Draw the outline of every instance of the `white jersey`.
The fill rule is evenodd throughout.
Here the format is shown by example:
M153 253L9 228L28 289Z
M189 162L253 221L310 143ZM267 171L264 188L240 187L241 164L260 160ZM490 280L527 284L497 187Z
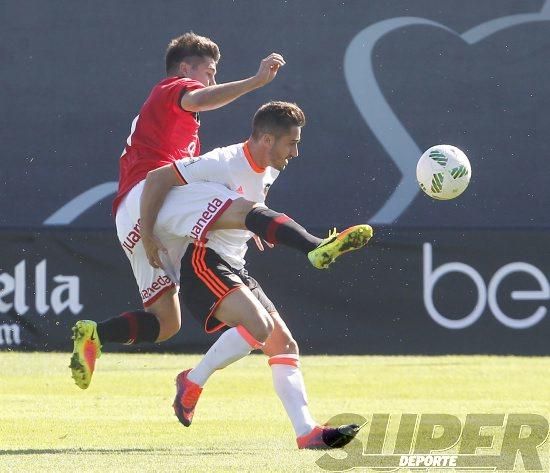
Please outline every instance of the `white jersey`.
M161 253L164 268L153 268L149 263L141 240L140 203L144 180L139 183L122 199L116 215L117 232L120 243L130 262L145 307L151 305L165 292L178 286L181 260L189 243L195 240L210 247L232 266L239 270L245 263L244 258L247 248L246 243L253 233L243 230L219 230L209 233L209 228L232 202L241 197L263 204L267 190L279 173L273 168L261 169L253 162L245 143L217 149L198 158L192 158L176 161L174 167L178 176L189 184L174 187L170 190L158 215L154 231L167 250L166 256Z
M170 190L158 215L154 230L155 235L160 239L167 251L167 253L160 252L163 268L153 268L149 263L141 238L140 203L145 181L141 181L121 200L116 216L117 236L129 260L145 307L151 305L166 291L179 286L181 260L189 244L193 240L189 235L196 234L193 238L203 244L209 228L231 203L241 196L221 184L209 182L200 182L174 187Z
M240 195L247 200L263 204L269 188L280 173L272 167L260 168L253 160L246 142L221 148L217 148L201 156L182 159L174 161L173 166L182 183L211 182L220 184ZM245 263L244 257L247 249L247 242L254 234L244 230L218 230L206 234L206 245L214 250L231 265L238 269L243 267ZM200 239L204 228L199 220L191 231L191 238ZM205 220L204 225L208 225Z

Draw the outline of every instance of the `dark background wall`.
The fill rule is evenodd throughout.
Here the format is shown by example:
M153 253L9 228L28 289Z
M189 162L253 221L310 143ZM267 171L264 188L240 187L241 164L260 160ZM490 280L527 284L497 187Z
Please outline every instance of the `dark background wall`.
M368 220L379 230L371 250L343 261L326 273L315 273L299 258L282 248L261 256L250 250L251 268L284 313L295 334L309 352L395 353L548 353L544 339L547 323L549 258L547 246L550 222L547 206L550 197L548 151L550 88L550 4L539 0L462 0L454 0L293 1L231 1L79 2L4 1L0 3L0 59L2 164L0 171L0 344L16 345L29 348L67 348L67 327L82 316L100 319L140 304L131 271L116 243L110 207L120 154L132 120L153 85L163 77L163 54L169 39L189 30L212 37L221 46L218 83L254 75L260 59L277 50L288 62L273 83L220 110L202 114L203 150L243 140L248 135L251 116L260 104L272 98L296 101L308 115L300 157L283 173L270 193L270 206L287 212L316 232ZM417 192L413 169L421 152L436 143L452 143L465 151L472 162L473 179L467 192L456 201L436 202ZM482 315L466 328L446 328L431 317L426 292L425 242L433 246L433 269L450 262L462 262L478 272L486 288L486 304L470 274L448 273L434 288L435 307L449 319L461 319L479 306ZM68 307L58 314L36 308L37 292L45 291L47 300L64 280L52 279L60 274L78 277L80 313ZM521 320L542 310L531 322L504 325L489 306L490 282L500 268L514 262L524 262L493 288L503 312ZM187 331L167 345L170 349L199 350L210 342L191 321ZM46 258L50 272L37 290L36 266ZM30 303L23 314L14 301L25 292ZM61 299L69 297L69 287L55 293ZM525 297L512 291L532 291Z

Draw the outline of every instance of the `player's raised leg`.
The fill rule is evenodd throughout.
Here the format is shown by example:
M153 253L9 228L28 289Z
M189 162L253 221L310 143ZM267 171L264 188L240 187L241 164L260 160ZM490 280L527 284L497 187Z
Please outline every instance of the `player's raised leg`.
M334 230L324 240L311 234L301 225L286 215L244 199L236 199L220 216L212 226L211 230L230 229L246 229L261 237L271 244L280 244L294 248L306 254L312 265L318 269L325 269L340 256L348 252L359 249L366 245L374 233L372 229L368 224L355 225L339 233Z
M334 261L339 257L345 253L359 249L367 244L373 234L372 228L368 224L363 224L350 227L339 233L335 229L329 233L328 237L321 242L317 247L308 252L308 258L312 265L318 269L325 269Z

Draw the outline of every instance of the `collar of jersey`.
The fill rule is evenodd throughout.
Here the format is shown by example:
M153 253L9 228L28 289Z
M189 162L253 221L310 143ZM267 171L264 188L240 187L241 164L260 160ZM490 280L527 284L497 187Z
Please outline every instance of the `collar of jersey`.
M248 142L247 140L245 143L244 141L243 148L244 154L251 168L257 173L262 173L264 172L266 168L263 168L257 165L257 164L253 159L249 149Z

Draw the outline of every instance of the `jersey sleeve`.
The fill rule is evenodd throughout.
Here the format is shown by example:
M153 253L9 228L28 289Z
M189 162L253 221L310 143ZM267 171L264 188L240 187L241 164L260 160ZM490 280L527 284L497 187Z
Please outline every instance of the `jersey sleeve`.
M226 186L230 186L228 164L220 150L216 149L201 156L180 159L175 161L172 166L181 184L204 181L214 182L222 184Z
M176 81L170 85L168 92L168 101L176 105L181 109L180 103L181 101L182 95L186 92L204 88L205 86L201 83L191 79L183 78Z

